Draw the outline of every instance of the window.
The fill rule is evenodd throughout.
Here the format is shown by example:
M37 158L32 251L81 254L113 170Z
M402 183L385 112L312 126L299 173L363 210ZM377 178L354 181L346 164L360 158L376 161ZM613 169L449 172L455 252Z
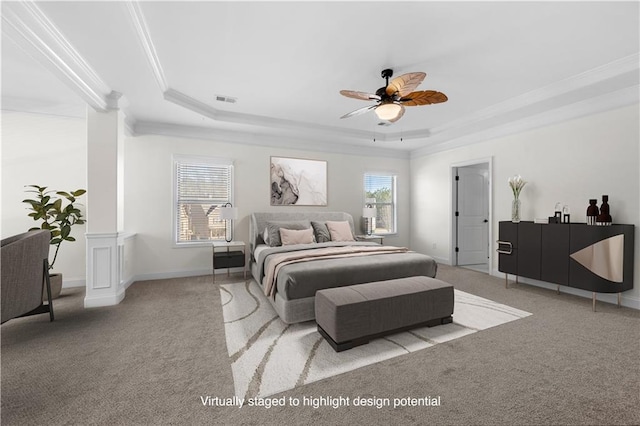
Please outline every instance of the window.
M225 238L227 222L220 219L219 207L232 201L233 166L230 160L211 158L181 157L175 156L174 161L175 243L183 244L213 240L221 240Z
M389 174L364 174L364 192L365 204L376 208L376 215L373 225L373 233L380 234L391 234L396 232L396 176Z

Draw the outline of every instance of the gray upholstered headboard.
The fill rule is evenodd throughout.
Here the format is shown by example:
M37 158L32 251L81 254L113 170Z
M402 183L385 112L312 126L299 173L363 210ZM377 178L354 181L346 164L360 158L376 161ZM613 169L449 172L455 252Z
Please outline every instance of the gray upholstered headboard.
M251 215L249 231L250 249L252 254L257 244L263 243L262 236L267 222L272 221L281 221L302 220L306 219L312 221L348 221L354 234L354 225L352 216L344 212L256 212Z

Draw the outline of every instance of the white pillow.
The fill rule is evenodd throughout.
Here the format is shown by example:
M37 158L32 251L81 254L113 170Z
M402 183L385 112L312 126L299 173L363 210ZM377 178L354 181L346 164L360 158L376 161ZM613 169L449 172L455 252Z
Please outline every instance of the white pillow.
M331 241L341 242L348 241L355 241L348 221L327 221L326 224L328 230L331 236Z
M280 235L283 246L289 245L300 244L310 244L315 242L312 228L308 228L303 230L297 230L282 228L280 228Z

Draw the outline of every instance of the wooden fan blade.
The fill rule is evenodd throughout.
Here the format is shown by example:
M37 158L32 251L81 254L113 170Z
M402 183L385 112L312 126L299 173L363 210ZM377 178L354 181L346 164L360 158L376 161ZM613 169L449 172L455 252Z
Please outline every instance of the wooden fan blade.
M363 114L371 110L376 109L374 108L378 105L371 105L369 106L363 107L346 114L339 118L343 119Z
M381 100L380 96L373 94L363 92L347 90L341 90L340 93L344 96L357 99L364 100Z
M447 96L443 93L436 91L428 90L423 91L418 91L410 93L405 97L401 98L400 101L404 106L416 106L432 104L445 102L448 100Z
M400 105L401 109L397 116L393 119L391 120L387 120L392 123L393 123L397 121L404 115L405 111L405 109L403 105Z
M401 97L403 97L410 93L423 81L426 76L425 72L416 72L414 73L408 73L400 76L392 80L387 87L386 90L387 95L392 96L396 94Z

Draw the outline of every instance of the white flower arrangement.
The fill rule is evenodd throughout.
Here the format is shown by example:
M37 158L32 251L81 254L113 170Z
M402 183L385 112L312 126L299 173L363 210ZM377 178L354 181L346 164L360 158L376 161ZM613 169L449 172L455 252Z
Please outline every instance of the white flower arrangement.
M510 177L508 180L509 185L511 188L515 199L518 199L521 191L524 186L525 186L527 182L523 180L523 178L519 175L515 175L517 176Z

